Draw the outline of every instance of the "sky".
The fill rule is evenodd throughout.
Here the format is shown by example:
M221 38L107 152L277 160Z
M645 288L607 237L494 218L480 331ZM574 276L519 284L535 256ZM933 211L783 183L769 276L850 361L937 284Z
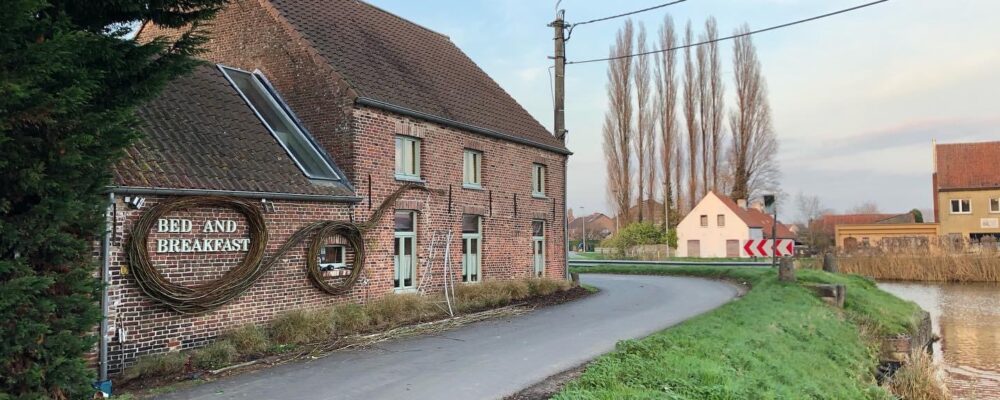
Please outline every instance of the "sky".
M779 141L780 188L787 194L817 195L825 207L841 212L862 203L875 202L883 213L932 208L932 141L947 142L1000 140L1000 25L1000 0L894 0L853 12L753 36L769 88L776 135ZM552 128L552 96L549 71L553 32L546 25L554 19L555 1L530 0L367 0L377 6L446 35L547 128ZM569 162L568 203L577 215L609 210L605 184L601 126L607 106L605 62L567 66L566 93L567 145L574 153ZM679 27L690 20L699 29L709 15L716 17L721 35L729 34L746 22L753 30L821 14L868 2L863 0L693 0L633 16L653 36L668 13ZM606 57L621 19L579 26L567 44L567 59L574 60ZM666 2L662 0L623 1L563 0L561 4L570 23L641 9ZM732 88L731 41L720 43L727 107L734 105Z

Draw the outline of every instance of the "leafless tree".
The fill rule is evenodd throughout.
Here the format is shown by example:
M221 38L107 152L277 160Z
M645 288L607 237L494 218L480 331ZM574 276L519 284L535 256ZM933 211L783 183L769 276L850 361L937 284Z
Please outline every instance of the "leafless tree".
M676 105L677 89L676 78L676 57L675 52L670 51L663 53L657 53L655 62L656 66L655 73L656 79L657 103L661 141L660 153L661 171L663 177L664 221L665 227L680 221L669 221L671 211L674 207L673 195L675 194L674 184L681 182L682 176L676 175L679 171L679 162L676 154L678 150L677 141L678 130ZM659 32L660 49L674 48L677 42L673 19L666 14Z
M778 145L773 131L767 89L755 47L749 35L735 39L734 47L733 66L735 79L736 101L736 109L731 112L729 120L731 133L730 166L733 178L731 197L738 199L756 197L765 189L773 187L777 181L778 175L776 156ZM749 27L745 24L737 33L749 32Z
M632 199L631 164L631 145L634 134L632 124L632 57L609 60L607 89L608 93L609 109L606 114L603 130L604 141L603 145L607 168L609 196L612 200L612 206L618 218L628 219L628 212ZM610 57L619 57L633 54L633 24L631 20L627 20L622 28L618 30L615 43L610 50Z
M854 206L850 209L848 211L849 214L877 214L881 212L877 204L873 201L865 201Z
M708 112L710 111L709 78L709 69L708 64L707 46L701 45L696 48L696 72L697 112L699 131L700 163L700 189L706 192L710 189L709 178L711 171L709 164L711 160L710 125ZM698 38L698 42L704 42L706 39L703 33ZM702 193L697 196L701 197Z
M687 191L688 209L693 209L696 203L698 192L698 157L700 138L697 115L699 102L698 77L691 53L691 45L693 41L692 23L688 21L685 32L684 43L687 46L684 51L684 62L685 68L683 78L683 109L686 125L688 150L687 154L688 168L688 187Z
M717 23L714 17L709 17L705 25L704 40L712 42L705 45L705 65L700 70L706 81L701 103L703 116L702 123L703 136L707 137L710 148L707 152L712 159L702 161L706 165L704 174L709 175L707 182L708 187L715 190L720 189L719 180L720 159L723 158L723 152L724 144L722 140L723 132L724 100L724 90L718 44L714 42L718 37Z
M653 162L655 151L655 109L651 101L651 75L648 55L639 55L634 62L634 73L633 77L636 97L636 137L634 142L635 152L638 164L637 169L638 197L637 218L640 223L652 215L648 211L649 200L653 198L655 175L655 168ZM641 54L647 52L646 31L644 24L640 23L636 43L636 52Z
M825 232L820 222L820 218L825 215L833 212L823 206L819 197L814 195L807 195L799 192L796 197L796 206L798 210L800 219L805 229L799 233L800 239L815 251L825 251L832 243L833 238Z

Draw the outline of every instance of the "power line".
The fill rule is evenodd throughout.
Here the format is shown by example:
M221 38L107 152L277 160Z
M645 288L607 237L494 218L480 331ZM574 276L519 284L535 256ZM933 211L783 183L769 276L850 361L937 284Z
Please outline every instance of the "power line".
M737 34L729 36L701 42L682 45L665 49L654 50L641 53L611 57L573 61L567 61L566 64L580 64L613 60L673 51L728 40L734 39L783 28L800 24L857 10L889 1L890 0L878 0L853 7L783 24L761 29Z
M622 17L636 14L657 9L687 1L688 0L678 0L634 11L616 15L600 18L590 20L582 22L571 24L572 27L608 20Z

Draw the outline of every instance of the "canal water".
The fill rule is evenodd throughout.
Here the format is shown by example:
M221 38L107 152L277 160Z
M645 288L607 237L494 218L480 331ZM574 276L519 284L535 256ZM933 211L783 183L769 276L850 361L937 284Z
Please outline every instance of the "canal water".
M899 297L913 301L931 314L934 332L942 338L934 347L934 358L941 365L945 375L944 380L955 399L1000 399L1000 284L992 283L959 284L955 283L920 283L880 282L879 287Z

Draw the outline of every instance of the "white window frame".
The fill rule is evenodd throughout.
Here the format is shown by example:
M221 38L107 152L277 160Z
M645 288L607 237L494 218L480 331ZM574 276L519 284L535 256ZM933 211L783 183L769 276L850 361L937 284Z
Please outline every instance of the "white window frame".
M546 225L544 220L532 220L532 251L533 271L536 277L542 277L545 275L546 255L546 248L545 233ZM542 227L542 235L537 237L534 233L534 223L541 223ZM538 253L540 247L541 254Z
M545 197L547 167L545 165L537 163L532 163L532 195L535 197L544 198Z
M341 179L335 168L329 161L321 149L287 109L280 102L275 91L269 88L270 85L259 70L251 72L218 64L217 66L226 78L239 94L244 101L273 136L304 175L311 179L322 180L337 180ZM271 107L275 109L278 115L292 131L287 133L297 137L305 146L307 152L319 162L319 167L326 176L321 176L310 173L304 166L302 161L297 158L283 137L267 121L260 112L230 75L233 73L246 74L250 76L252 84L256 90L262 93Z
M987 201L989 201L989 212L992 213L1000 213L1000 198L991 198ZM996 204L997 208L995 210L994 208L994 204Z
M462 239L463 243L462 250L462 283L477 283L482 281L482 248L483 238L482 232L483 218L479 215L469 215L476 218L477 222L477 232L473 233L468 233L464 232L464 219L467 215L463 215L462 232ZM474 248L470 244L472 240L475 240L475 255L471 256L467 254L468 250ZM470 262L476 265L469 266Z
M415 211L409 210L396 210L397 213L402 212L409 213L412 219L413 223L412 231L395 231L395 224L394 227L394 250L393 257L394 265L393 286L395 292L410 292L416 290L416 283L417 258L418 250L417 243L418 215ZM408 239L411 244L411 254L409 260L401 259L401 255L397 254L395 248L397 246L396 242L399 241L400 252L402 251L403 245ZM410 285L405 285L406 276L401 276L405 271L400 270L401 263L409 262L408 271L409 271Z
M463 186L467 188L480 189L482 188L482 161L483 153L480 151L469 149L465 149L463 153Z
M726 225L726 215L724 214L717 214L717 225L720 227L725 227Z
M329 245L325 245L320 248L320 260L325 254L327 249L338 247L340 248L340 262L329 263L325 263L319 262L320 269L324 271L330 271L338 269L342 269L347 267L346 262L346 246L341 244L331 244ZM333 268L327 269L322 269L328 266Z
M409 136L397 135L395 138L395 178L400 180L417 181L421 180L420 175L421 151L422 143L421 139Z
M705 228L710 226L709 215L705 214L703 214L699 216L699 226Z
M950 208L951 214L972 214L971 199L950 199ZM967 210L963 211L961 207L963 203L967 206ZM956 211L956 203L958 206L958 211Z

